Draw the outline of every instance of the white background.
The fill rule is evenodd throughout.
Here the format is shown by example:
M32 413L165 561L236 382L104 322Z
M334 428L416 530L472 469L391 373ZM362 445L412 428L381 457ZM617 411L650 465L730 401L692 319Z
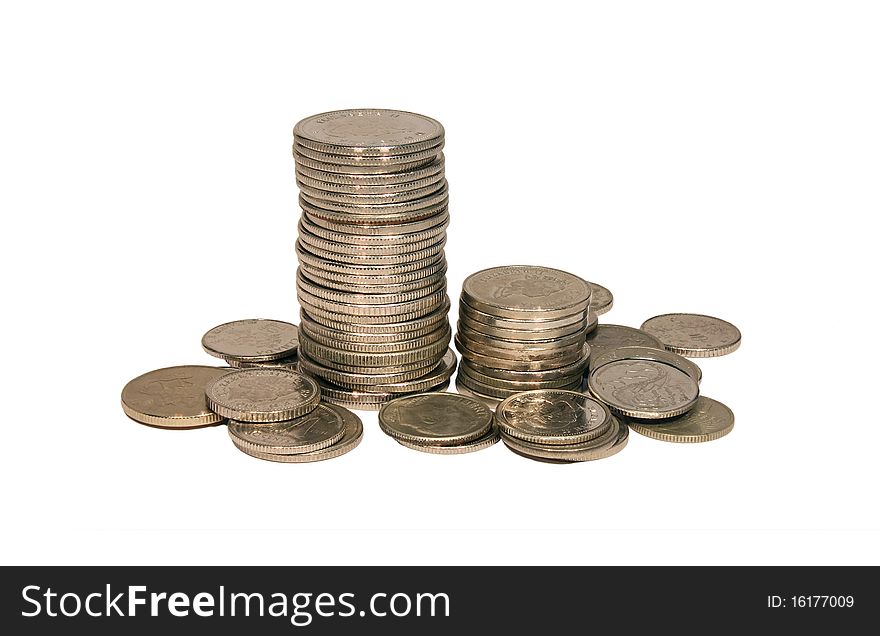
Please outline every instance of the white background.
M880 563L878 484L876 217L880 211L880 42L877 4L850 2L391 3L338 1L331 3L4 3L0 16L0 176L3 218L3 439L0 561L7 563ZM727 403L736 413L736 429L721 441L700 445L667 444L633 435L625 452L605 461L563 466L526 461L500 446L472 455L442 458L406 450L378 431L374 413L363 413L367 434L355 453L311 466L257 462L234 449L222 427L178 432L140 426L122 415L118 395L128 379L159 366L214 363L199 347L204 330L245 316L298 320L295 287L296 190L290 148L295 121L314 113L346 107L390 107L425 113L444 123L452 219L447 250L450 294L456 297L465 275L491 265L526 263L559 267L610 287L617 301L603 321L635 326L656 313L690 311L718 315L740 326L744 345L731 356L703 361L703 393Z

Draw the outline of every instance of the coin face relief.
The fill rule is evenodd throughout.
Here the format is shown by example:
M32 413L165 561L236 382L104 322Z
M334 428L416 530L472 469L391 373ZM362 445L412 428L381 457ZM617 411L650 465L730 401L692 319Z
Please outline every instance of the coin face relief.
M455 445L479 438L491 428L493 416L490 410L482 403L470 397L449 393L430 393L399 398L385 405L379 412L380 425L386 433L395 438L416 443L442 445Z
M667 418L682 414L694 405L699 394L698 385L694 379L681 370L663 362L637 359L624 359L609 362L592 370L589 375L589 386L591 393L617 413L635 418L654 419Z
M483 312L515 318L539 317L543 315L550 317L559 312L563 315L572 314L587 308L591 293L589 284L581 278L560 270L535 266L503 266L480 271L468 277L464 282L462 290L463 298L469 305Z
M738 328L728 322L714 317L697 314L675 313L657 316L644 322L641 329L659 339L668 350L689 357L712 357L724 355L733 352L740 346L741 334Z
M380 148L400 154L412 151L416 145L436 145L444 136L444 128L437 120L415 113L386 109L349 109L318 114L301 120L294 128L294 136L301 143L323 151L333 150L329 146L354 152L374 148Z
M558 444L571 444L588 441L600 435L607 430L611 417L607 408L596 400L578 392L568 390L542 389L516 394L504 400L496 409L496 422L503 433L525 441L551 445Z
M126 384L121 395L122 408L130 418L140 423L165 428L185 429L212 425L221 422L226 418L210 410L205 394L206 387L220 377L228 373L231 369L196 365L185 365L165 368L151 371L135 378Z
M285 369L261 368L236 370L223 375L207 387L206 393L212 410L232 419L247 421L273 422L293 419L309 412L316 407L320 400L320 390L314 380L297 372Z
M283 321L263 319L245 319L222 324L208 331L202 338L202 345L205 351L213 356L251 362L266 361L290 357L298 351L298 328L294 325Z

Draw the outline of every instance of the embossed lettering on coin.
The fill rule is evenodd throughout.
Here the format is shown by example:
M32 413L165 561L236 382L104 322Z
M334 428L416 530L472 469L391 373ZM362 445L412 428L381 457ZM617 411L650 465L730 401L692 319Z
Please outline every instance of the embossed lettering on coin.
M496 408L496 417L499 428L508 435L527 441L546 444L570 444L588 441L603 433L608 427L610 420L610 414L605 406L584 394L570 390L542 389L523 392L507 398Z
M624 415L648 419L671 417L683 413L693 405L697 398L699 392L697 383L693 378L682 371L668 364L658 361L625 359L608 362L590 372L589 383L591 392L610 407Z

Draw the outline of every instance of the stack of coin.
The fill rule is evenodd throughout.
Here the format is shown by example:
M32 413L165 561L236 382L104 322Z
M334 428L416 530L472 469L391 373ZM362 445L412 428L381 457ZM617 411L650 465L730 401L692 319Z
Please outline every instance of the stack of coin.
M489 408L480 401L471 397L449 393L429 393L398 398L384 405L378 415L379 424L383 431L403 446L423 452L435 454L462 454L478 451L493 445L501 438L493 424L493 415Z
M611 414L604 405L580 392L554 389L544 389L524 392L508 397L499 404L495 412L495 421L505 445L516 453L532 459L554 462L577 462L606 458L622 450L628 441L628 427Z
M228 419L227 431L234 445L244 453L265 460L288 463L314 462L339 456L355 448L363 436L363 427L358 417L341 407L320 403L321 397L320 388L312 378L285 368L250 368L229 371L209 383L205 389L208 405L217 415Z
M482 270L464 280L459 307L459 319L455 343L462 358L456 381L459 391L478 397L494 406L501 400L520 392L536 389L581 389L584 371L590 358L590 348L585 343L586 336L597 324L595 312L590 311L591 283L567 272L539 266L503 266Z
M438 121L418 114L382 109L358 109L325 113L304 119L295 126L293 151L302 212L299 228L297 290L301 311L298 369L318 379L327 401L355 408L377 409L398 395L444 388L455 369L455 357L448 348L450 337L444 247L449 219L447 186L444 174L444 129Z

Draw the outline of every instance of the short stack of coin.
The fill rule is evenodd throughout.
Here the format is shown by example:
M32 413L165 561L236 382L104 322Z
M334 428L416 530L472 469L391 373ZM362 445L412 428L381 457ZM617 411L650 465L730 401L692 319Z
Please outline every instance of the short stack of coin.
M503 399L521 392L536 389L581 389L584 371L589 361L590 349L585 343L586 336L597 324L596 313L590 311L591 287L587 281L561 270L535 266L502 266L479 271L464 280L459 305L459 319L455 343L461 357L456 383L460 391L480 398L493 406Z
M284 321L265 319L244 319L221 324L207 331L202 338L202 347L208 354L222 359L232 367L242 368L261 367L277 367L295 369L297 365L298 335L298 326Z
M553 462L579 462L606 458L622 450L627 445L629 428L612 415L608 408L598 401L580 392L554 389L544 389L524 392L508 397L499 404L495 411L495 423L506 446L516 453L532 459Z
M374 409L400 395L444 388L455 369L455 356L448 348L450 337L444 248L449 217L443 153L444 129L438 121L414 113L377 109L357 109L325 113L304 119L295 126L293 151L302 212L299 226L297 292L301 310L298 368L319 381L326 400L354 408Z
M228 419L227 431L234 445L244 453L260 459L286 463L299 463L319 461L339 456L358 446L363 434L363 427L359 418L342 407L320 403L321 397L320 388L312 378L285 368L249 368L229 371L209 383L205 389L208 404L213 412Z

